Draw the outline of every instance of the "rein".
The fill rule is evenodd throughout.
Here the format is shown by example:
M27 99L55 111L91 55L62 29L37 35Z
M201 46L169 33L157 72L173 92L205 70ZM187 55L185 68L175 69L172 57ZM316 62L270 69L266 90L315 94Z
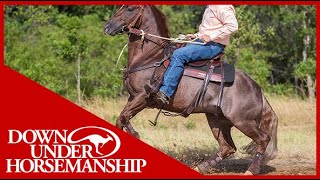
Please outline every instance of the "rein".
M198 39L197 38L193 40L190 41L186 40L182 40L185 39L185 36L183 36L176 38L169 38L156 35L148 33L146 33L142 30L134 28L133 28L138 20L142 15L144 8L142 5L139 5L139 13L137 14L135 18L127 27L130 33L134 34L138 36L141 36L141 40L144 40L145 36L145 35L153 37L160 39L171 41L175 43L186 43L197 44L204 45L207 43L195 42L194 41Z
M166 55L165 55L163 59L160 61L154 63L154 64L144 66L136 67L138 68L128 69L124 68L124 78L126 79L129 74L139 71L152 68L156 67L160 67L163 63L165 61L170 57Z
M130 28L132 29L129 29L129 32L138 36L141 36L141 40L144 40L145 35L153 37L160 39L171 41L174 43L185 43L194 44L205 45L206 43L197 42L193 42L199 38L196 38L192 40L188 41L189 40L182 40L187 38L183 35L179 36L181 37L175 38L169 38L156 35L152 34L146 33L142 30L134 28Z

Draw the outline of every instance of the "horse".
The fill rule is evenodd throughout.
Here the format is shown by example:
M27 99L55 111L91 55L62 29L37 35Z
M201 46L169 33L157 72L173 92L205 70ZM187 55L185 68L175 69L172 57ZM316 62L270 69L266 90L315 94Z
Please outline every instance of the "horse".
M145 88L146 85L150 83L150 79L154 74L156 68L163 68L163 66L159 67L159 63L165 56L165 47L169 44L168 40L170 33L167 24L166 16L156 7L152 5L123 5L110 18L106 23L104 27L104 34L113 36L121 34L128 34L128 53L127 64L125 69L123 82L125 87L129 94L127 103L117 119L115 125L119 128L136 137L140 138L139 134L134 129L129 120L144 109L148 107L160 109L161 108L170 112L181 112L190 104L198 89L202 85L202 80L186 76L182 76L176 91L169 104L162 106L152 98ZM235 78L233 84L224 86L223 97L220 108L217 108L216 102L218 98L220 87L218 83L209 83L202 104L195 108L191 113L205 113L210 128L219 145L219 150L213 154L210 158L196 166L194 170L200 173L205 174L209 173L209 169L216 167L218 163L235 153L237 149L233 141L231 134L231 128L234 127L253 140L243 148L247 153L252 155L252 161L249 167L244 174L247 175L256 175L260 173L261 166L265 165L271 160L275 158L277 153L277 134L278 120L277 116L267 100L260 86L246 73L236 68L235 73ZM219 109L220 113L216 111Z

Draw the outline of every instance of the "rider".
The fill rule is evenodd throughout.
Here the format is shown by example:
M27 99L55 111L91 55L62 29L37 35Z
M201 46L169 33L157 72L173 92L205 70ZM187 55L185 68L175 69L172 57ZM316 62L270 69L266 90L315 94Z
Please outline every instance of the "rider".
M189 44L184 47L175 50L171 58L171 62L164 75L163 81L158 92L156 94L156 99L164 104L168 104L170 99L174 93L177 87L180 78L184 70L184 66L188 63L207 59L211 59L218 55L224 51L225 46L229 44L231 34L235 33L238 29L238 24L234 7L231 5L208 5L205 10L203 16L202 22L199 27L199 31L195 34L187 34L186 37L190 39L198 38L196 41L206 43L205 45L197 44Z

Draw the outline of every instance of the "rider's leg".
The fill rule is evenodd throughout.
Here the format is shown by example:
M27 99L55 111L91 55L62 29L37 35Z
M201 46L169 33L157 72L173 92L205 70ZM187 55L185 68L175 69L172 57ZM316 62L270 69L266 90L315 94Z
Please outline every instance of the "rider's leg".
M208 43L210 44L203 45L193 44L189 44L186 46L182 48L180 48L174 51L170 64L164 75L163 81L161 87L160 85L160 90L158 94L157 92L158 99L163 100L163 96L164 96L168 97L165 99L170 99L171 97L174 93L176 89L184 69L184 67L187 63L207 59L211 59L213 58L222 52L223 52L224 48L222 46L215 43Z

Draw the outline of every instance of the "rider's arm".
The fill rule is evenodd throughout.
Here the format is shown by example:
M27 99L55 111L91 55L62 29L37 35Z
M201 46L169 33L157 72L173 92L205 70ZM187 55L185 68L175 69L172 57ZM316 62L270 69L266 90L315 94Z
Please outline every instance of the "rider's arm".
M219 21L220 21L221 25L220 27L215 29L210 33L210 37L213 41L226 38L238 30L238 23L236 18L236 14L233 6L229 5L220 5L216 6L214 5L210 5L209 7L212 12Z

